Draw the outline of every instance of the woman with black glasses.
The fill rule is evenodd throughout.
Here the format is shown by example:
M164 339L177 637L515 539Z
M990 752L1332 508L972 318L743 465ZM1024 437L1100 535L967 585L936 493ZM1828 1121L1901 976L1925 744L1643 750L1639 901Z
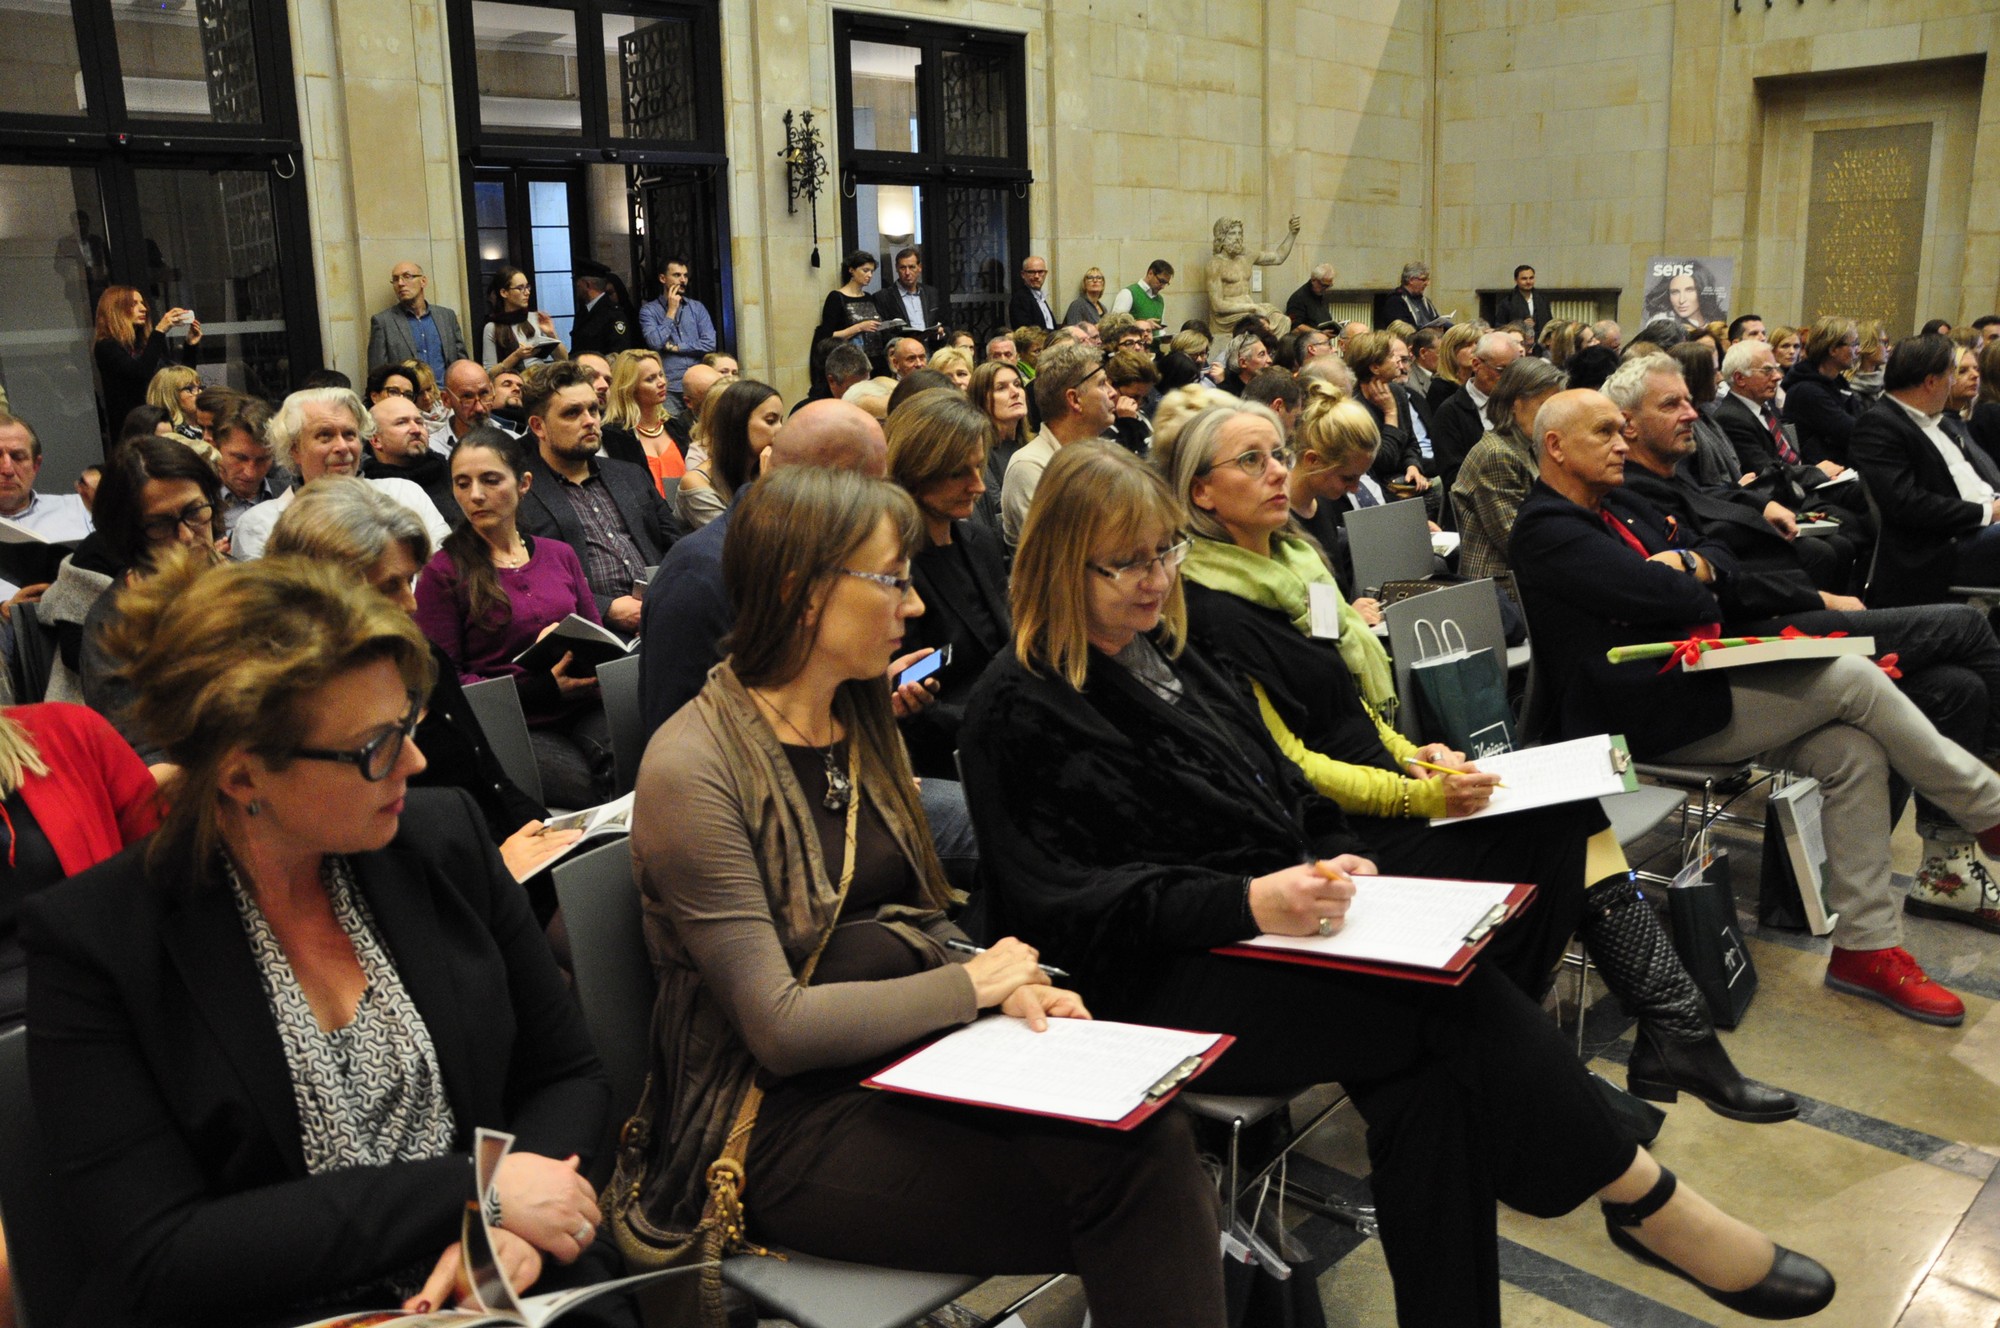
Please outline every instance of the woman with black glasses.
M466 793L408 787L426 761L409 738L431 681L431 654L408 614L341 568L285 556L209 569L184 554L126 593L107 643L138 686L132 717L177 765L161 830L112 860L28 901L21 930L29 958L30 1063L52 1160L64 1193L91 1198L73 1212L96 1265L81 1284L71 1321L112 1325L308 1319L350 1306L440 1307L458 1297L456 1235L469 1197L474 1128L501 1128L517 1136L493 1190L501 1265L518 1288L585 1254L599 1218L584 1156L602 1139L608 1088L546 941Z

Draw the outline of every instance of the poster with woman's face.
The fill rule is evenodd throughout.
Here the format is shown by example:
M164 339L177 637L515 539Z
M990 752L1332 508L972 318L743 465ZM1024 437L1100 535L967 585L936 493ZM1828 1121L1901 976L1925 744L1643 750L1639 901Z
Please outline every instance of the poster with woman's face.
M1642 321L1649 322L1660 317L1673 317L1685 327L1697 327L1710 322L1728 322L1733 274L1733 259L1660 257L1647 262Z

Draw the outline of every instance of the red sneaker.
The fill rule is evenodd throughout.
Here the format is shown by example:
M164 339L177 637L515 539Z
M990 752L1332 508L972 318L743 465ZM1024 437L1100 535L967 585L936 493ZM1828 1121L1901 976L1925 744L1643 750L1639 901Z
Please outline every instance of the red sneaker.
M1930 979L1911 954L1900 947L1868 951L1834 948L1825 977L1825 985L1838 991L1873 999L1917 1021L1944 1026L1959 1026L1964 1020L1964 1005L1958 997Z

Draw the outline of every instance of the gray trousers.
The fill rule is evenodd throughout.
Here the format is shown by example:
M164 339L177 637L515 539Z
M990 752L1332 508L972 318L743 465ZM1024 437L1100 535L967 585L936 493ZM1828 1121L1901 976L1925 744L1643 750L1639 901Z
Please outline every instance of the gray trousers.
M1752 759L1818 779L1825 800L1824 835L1829 860L1828 907L1840 913L1832 939L1840 948L1871 951L1901 944L1901 905L1891 882L1888 778L1892 769L1957 824L1976 833L2000 823L2000 777L1955 742L1947 741L1874 662L1856 656L1822 661L1751 666L1729 673L1734 714L1725 728L1665 755L1667 762L1732 762Z

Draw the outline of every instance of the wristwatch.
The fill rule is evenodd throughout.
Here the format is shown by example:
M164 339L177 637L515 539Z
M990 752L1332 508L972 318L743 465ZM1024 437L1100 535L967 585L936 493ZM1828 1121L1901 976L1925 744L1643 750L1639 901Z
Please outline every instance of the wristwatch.
M1674 550L1678 555L1686 572L1692 576L1699 577L1699 561L1696 555L1690 551L1685 549Z

